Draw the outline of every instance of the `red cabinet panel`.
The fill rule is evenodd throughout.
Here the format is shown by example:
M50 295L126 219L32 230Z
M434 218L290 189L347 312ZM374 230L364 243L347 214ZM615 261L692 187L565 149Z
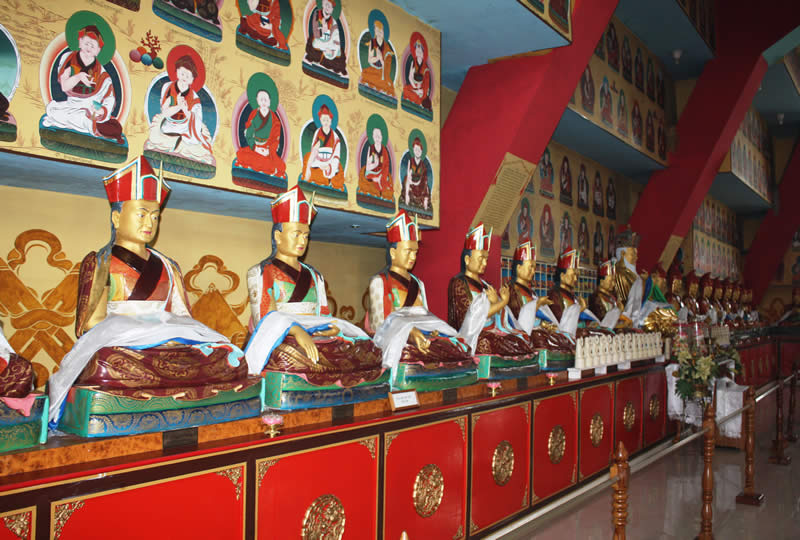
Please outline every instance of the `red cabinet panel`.
M0 514L0 540L32 540L35 536L36 507L29 507Z
M467 454L466 415L458 418L385 434L384 505L384 538L391 539L399 538L404 530L412 538L464 538L466 530Z
M112 537L116 540L135 540L154 537L193 540L199 538L232 539L241 540L244 535L245 489L245 464L241 463L210 471L205 471L180 477L168 478L140 486L108 491L85 496L51 502L51 522L50 537L62 540L105 540Z
M530 423L529 419L530 403L525 402L472 415L472 445L470 534L474 533L529 507L530 452Z
M575 483L577 478L578 436L577 430L578 420L577 391L534 401L533 472L533 504L552 495Z
M618 442L622 441L629 453L637 452L641 447L642 435L642 377L633 377L616 382L615 423L615 440L614 447L618 447Z
M300 538L304 531L311 538L327 537L349 539L375 538L377 531L377 476L378 472L377 437L370 438L258 460L256 471L256 537L262 539Z
M613 394L614 388L612 382L580 390L580 479L595 473L609 466L612 454L613 432Z
M667 404L666 387L666 374L662 371L656 371L648 373L644 377L644 383L645 389L643 397L644 439L644 445L647 446L653 444L664 437L666 433L666 408Z

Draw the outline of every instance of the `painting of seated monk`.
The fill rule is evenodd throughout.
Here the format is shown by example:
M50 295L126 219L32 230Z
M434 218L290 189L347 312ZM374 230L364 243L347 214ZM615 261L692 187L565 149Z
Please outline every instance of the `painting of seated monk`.
M301 153L304 157L299 182L301 189L314 192L319 195L336 199L347 199L347 190L345 184L345 175L348 153L347 141L341 131L337 129L339 118L338 109L332 99L326 95L319 95L312 105L313 118L301 129L300 142Z
M380 104L393 108L397 108L397 101L394 84L397 72L397 65L395 49L389 40L389 24L384 14L380 10L374 9L370 12L368 19L369 28L363 32L359 40L359 59L362 71L359 83L359 93L363 96Z
M154 163L163 164L164 170L197 178L212 178L216 173L216 161L211 148L218 129L217 109L212 95L204 85L206 72L204 64L199 54L188 45L178 45L169 52L166 63L167 73L155 76L147 92L146 113L150 121L149 136L144 145L144 155Z
M304 27L306 42L305 54L303 60L303 72L312 77L335 86L346 89L349 85L349 78L347 70L347 62L350 40L346 20L342 12L341 0L309 0L304 17Z
M265 191L280 193L286 190L288 181L285 159L288 153L288 143L290 139L288 133L289 125L284 109L279 103L279 92L272 78L264 73L255 73L249 79L246 93L242 95L234 108L233 121L233 140L237 150L232 169L232 177L234 184Z
M153 12L163 19L183 29L212 41L222 42L222 26L220 20L220 13L224 0L153 0Z
M237 5L240 15L240 22L236 32L236 43L238 48L255 56L282 65L289 65L291 58L288 42L293 26L293 10L290 0L238 0Z
M131 88L124 61L116 51L115 36L107 22L100 16L90 11L77 11L67 21L64 33L57 36L46 48L40 64L40 86L46 110L40 121L39 130L42 145L51 150L96 160L117 163L126 161L128 153L128 143L122 128L129 112Z
M402 62L403 84L402 106L404 110L429 121L433 120L432 103L433 91L435 87L435 83L433 79L433 69L429 57L429 50L425 39L418 31L411 34L409 46L404 53Z
M357 204L365 208L387 213L394 213L395 208L394 189L394 168L393 157L394 153L390 145L387 126L385 121L379 114L373 114L367 120L366 133L362 136L357 155L359 159L359 180L357 194Z
M402 182L399 207L407 211L409 215L414 215L422 218L433 219L433 209L432 196L434 183L433 168L427 157L427 145L425 135L418 129L413 129L409 135L408 144L408 150L401 156L399 171Z
M15 142L17 135L17 123L13 115L9 112L10 102L20 82L21 62L18 48L15 41L6 28L0 25L0 141L7 142Z

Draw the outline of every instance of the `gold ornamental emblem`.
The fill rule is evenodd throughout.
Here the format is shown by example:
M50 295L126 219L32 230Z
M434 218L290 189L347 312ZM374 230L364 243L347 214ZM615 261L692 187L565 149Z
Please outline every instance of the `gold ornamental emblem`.
M335 495L326 494L315 499L305 512L302 528L302 540L340 540L344 534L345 526L345 512L342 503Z
M590 439L592 446L597 447L599 446L603 439L604 433L604 422L601 415L599 413L595 413L592 418L590 424Z
M558 464L562 459L564 457L566 445L566 435L565 431L561 425L555 425L551 431L548 438L548 453L551 463Z
M623 416L623 424L626 430L629 431L632 429L636 419L636 411L632 401L628 401L624 407Z
M439 467L434 464L427 464L418 473L415 480L413 488L413 501L415 510L421 517L426 518L432 516L438 509L442 501L444 493L444 480L443 475Z
M659 398L656 394L652 394L650 398L648 407L649 415L652 420L657 420L660 413L661 407L661 403Z
M494 451L492 461L492 475L497 485L502 486L508 483L513 473L514 467L514 452L511 443L506 440L502 440L497 446Z

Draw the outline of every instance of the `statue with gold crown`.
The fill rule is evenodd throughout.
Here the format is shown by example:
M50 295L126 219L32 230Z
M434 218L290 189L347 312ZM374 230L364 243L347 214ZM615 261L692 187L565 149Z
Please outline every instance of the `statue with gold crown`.
M610 259L602 263L598 267L598 283L596 288L589 298L589 308L601 321L600 326L608 329L619 328L627 328L631 326L632 321L622 314L623 306L614 293L615 266L614 261Z
M674 331L674 325L677 321L677 315L652 279L645 280L637 270L639 236L628 227L616 235L616 253L617 261L614 274L615 293L617 297L624 306L623 315L632 320L634 328L639 328L643 326L650 331L659 331L664 335L672 335Z
M480 360L478 377L497 379L522 377L539 373L536 353L529 343L528 337L519 327L508 306L510 295L509 286L503 286L499 292L481 278L486 268L491 241L491 230L486 235L483 223L480 223L467 234L461 259L461 272L450 280L448 288L448 323L454 328L459 328L459 333L467 342Z
M667 285L665 297L679 315L679 319L686 321L688 314L688 309L684 304L682 297L683 291L683 277L677 262L671 265L667 273ZM680 316L683 312L684 316Z
M411 220L403 209L387 225L387 258L390 265L370 279L368 321L371 328L375 330L374 341L382 349L383 365L392 372L392 390L415 389L419 391L428 391L467 385L477 381L476 358L472 356L469 347L456 330L428 310L426 290L423 282L411 272L418 256L421 233L416 222Z
M718 319L717 311L713 302L712 296L714 285L714 281L710 273L706 273L700 278L699 285L698 303L699 309L699 315L698 319L704 320L711 324L716 324Z
M312 201L308 201L299 187L295 186L274 199L271 208L273 225L271 234L272 254L248 270L247 280L254 331L245 351L250 373L264 376L266 383L265 405L273 408L296 409L331 406L383 398L387 396L389 372L381 366L381 351L363 330L347 321L331 316L323 275L301 260L308 247L311 223L317 212Z
M111 207L111 240L97 252L90 252L81 262L76 317L76 334L79 338L49 381L51 427L89 437L116 435L181 428L254 416L260 412L261 380L248 377L243 352L225 337L192 318L180 268L177 263L149 246L156 240L163 205L171 189L154 172L146 157L141 156L104 179L104 185Z
M681 299L682 303L687 309L687 320L691 322L702 316L700 309L700 305L698 300L700 279L692 269L684 278L684 293Z
M723 280L719 278L714 278L712 282L712 288L711 303L716 313L716 324L724 325L726 314L726 310L724 304L723 305L724 284Z

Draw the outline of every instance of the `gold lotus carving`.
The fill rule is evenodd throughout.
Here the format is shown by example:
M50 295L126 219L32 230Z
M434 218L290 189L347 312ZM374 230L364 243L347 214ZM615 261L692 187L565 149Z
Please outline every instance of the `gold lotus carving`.
M307 509L303 520L301 536L303 540L341 540L345 530L345 512L344 507L340 500L334 494L325 494L315 499Z
M655 393L650 397L648 406L649 415L652 420L656 420L660 414L661 408L661 402L659 398Z
M564 429L561 425L555 425L552 429L548 437L548 455L551 463L556 464L560 463L564 456L566 447L566 433Z
M628 431L632 430L634 424L636 419L636 411L633 402L628 401L625 406L623 412L623 422L624 428Z
M444 493L444 478L440 468L435 464L427 464L418 473L415 480L413 488L413 502L415 510L421 517L426 518L432 516L438 509L442 501Z
M502 486L508 483L513 473L515 461L513 447L509 441L503 440L497 446L494 451L492 461L492 472L493 478L497 485Z
M593 447L598 447L602 441L604 436L604 422L602 417L599 413L595 413L591 419L589 431L590 431L590 440Z

